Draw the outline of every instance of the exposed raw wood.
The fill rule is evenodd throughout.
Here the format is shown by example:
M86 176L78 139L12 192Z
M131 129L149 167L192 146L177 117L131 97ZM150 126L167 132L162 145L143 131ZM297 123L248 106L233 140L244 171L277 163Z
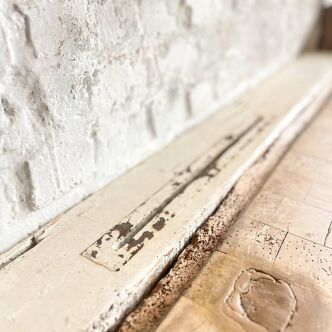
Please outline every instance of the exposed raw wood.
M318 105L331 89L331 58L327 56L310 56L300 60L244 97L238 105L231 106L179 139L170 146L63 215L55 224L44 233L42 241L7 265L0 272L0 331L24 331L29 330L48 331L51 325L54 331L70 331L87 330L104 331L117 324L153 284L181 250L198 227L210 216L238 179L290 124L305 110L312 116L317 110ZM135 220L127 235L102 249L103 260L94 260L92 252L97 240L104 236L110 229L119 228L129 215ZM133 239L137 253L125 264L123 260L113 261L114 252L131 256L132 252L128 246ZM181 174L193 166L194 174ZM239 209L237 200L232 199L235 212ZM181 189L174 185L181 178ZM143 236L144 232L151 232L153 236ZM142 236L147 238L139 243ZM49 312L44 308L53 308ZM144 242L144 249L139 245Z

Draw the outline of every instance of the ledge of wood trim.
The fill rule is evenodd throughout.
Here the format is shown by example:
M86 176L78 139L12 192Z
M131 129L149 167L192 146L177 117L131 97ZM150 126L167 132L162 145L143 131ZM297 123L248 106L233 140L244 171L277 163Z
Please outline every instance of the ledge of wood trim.
M0 257L3 264L18 256L0 270L0 331L49 330L50 325L54 331L104 331L117 324L121 319L139 300L144 293L150 288L185 245L196 230L214 211L246 169L253 164L297 117L317 99L327 95L331 90L332 57L325 55L313 55L302 58L246 95L235 105L226 108L129 172L58 218L51 226L41 230L31 238ZM98 261L94 262L80 254L88 248L113 227L143 205L137 217L138 222L156 206L171 207L176 210L175 215L185 222L181 225L175 222L154 235L153 240L145 242L145 247L117 273ZM208 156L218 161L220 168L227 162L227 168L208 181L208 173L195 183L191 181L184 191L172 196L172 200L163 205L165 197L163 188L188 167L199 160L209 160ZM265 127L234 149L217 160L215 156L221 148L220 142L234 133L241 123L250 123L258 118L263 118L266 123ZM169 241L172 233L173 241Z

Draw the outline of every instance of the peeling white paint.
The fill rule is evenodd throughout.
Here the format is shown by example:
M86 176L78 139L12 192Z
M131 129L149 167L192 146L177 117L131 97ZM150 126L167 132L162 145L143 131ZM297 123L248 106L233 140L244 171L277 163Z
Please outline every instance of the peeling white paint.
M317 17L320 0L261 1L151 0L134 1L126 0L81 0L44 2L37 0L8 0L0 2L0 227L0 252L5 250L55 216L116 177L164 145L185 129L200 121L231 98L294 57L299 51Z

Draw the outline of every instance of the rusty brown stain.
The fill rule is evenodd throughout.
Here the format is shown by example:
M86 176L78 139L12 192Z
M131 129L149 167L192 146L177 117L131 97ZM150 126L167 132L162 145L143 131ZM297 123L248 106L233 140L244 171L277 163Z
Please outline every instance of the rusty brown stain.
M133 238L128 242L128 245L127 250L129 251L134 248L136 248L134 250L130 252L130 256L123 264L123 266L127 264L127 262L133 258L144 246L144 243L145 239L151 240L152 239L154 235L152 232L148 231L144 231L140 237L137 240Z
M154 236L152 232L148 231L144 231L140 237L136 240L135 238L130 239L130 242L129 240L127 250L129 251L133 248L142 245L145 239L151 240L153 237Z
M166 221L167 220L163 217L159 217L158 219L152 226L155 230L159 231L163 229L165 225Z
M100 247L102 243L104 235L96 241L95 244L97 247Z
M133 226L128 220L127 222L125 222L115 225L107 234L111 236L114 231L117 231L119 234L117 239L120 239L127 235L131 230Z
M129 234L130 231L132 230L133 226L129 221L125 221L127 222L120 223L116 225L112 228L106 233L97 240L94 244L95 246L99 248L101 247L104 240L107 241L108 241L113 238L113 234L115 231L119 233L118 234L116 240L118 240L124 237Z
M96 257L98 253L98 251L96 250L92 250L91 252L91 256L94 258L96 258Z

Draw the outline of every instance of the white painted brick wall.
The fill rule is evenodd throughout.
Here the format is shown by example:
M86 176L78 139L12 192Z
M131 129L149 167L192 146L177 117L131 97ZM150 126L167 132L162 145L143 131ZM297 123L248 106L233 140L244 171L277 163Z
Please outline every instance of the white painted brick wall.
M52 1L30 0L7 0L0 3L0 251L7 249L56 215L115 178L192 125L198 122L249 86L290 60L298 53L317 18L320 0L136 0L58 0Z

